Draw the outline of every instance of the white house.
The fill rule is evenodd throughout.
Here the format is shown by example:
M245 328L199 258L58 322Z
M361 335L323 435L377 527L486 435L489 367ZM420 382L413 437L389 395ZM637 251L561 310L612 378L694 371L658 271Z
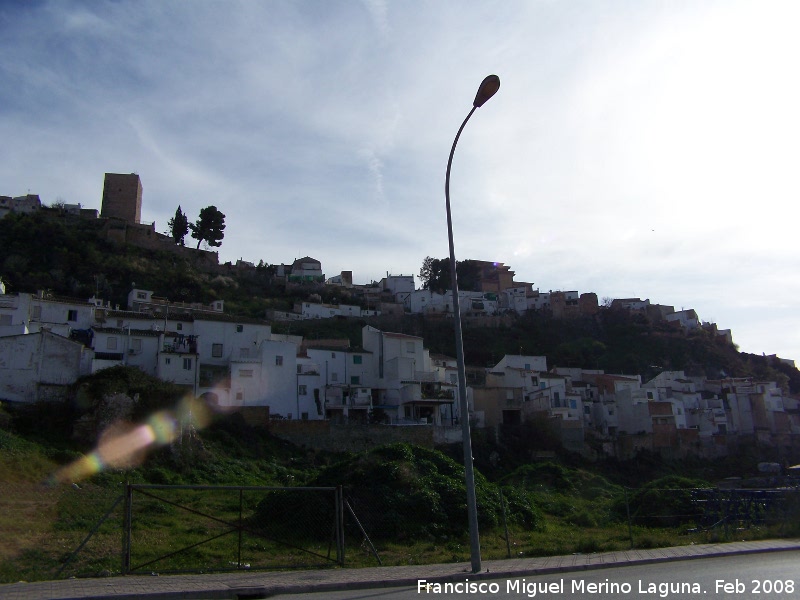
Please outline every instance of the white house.
M540 292L536 289L527 300L528 310L545 310L550 308L550 292Z
M421 314L444 313L450 312L451 300L452 297L437 293L430 290L417 290L409 293L403 300L404 309L413 314Z
M16 335L26 332L34 333L46 329L63 337L69 337L74 330L87 330L93 325L96 305L92 302L83 300L61 298L47 295L43 291L36 294L23 293L0 296L0 335Z
M368 352L338 347L317 347L305 349L308 359L313 369L319 373L318 386L321 402L324 407L326 417L338 421L348 420L352 422L367 422L372 408L372 357ZM300 390L301 396L304 391L307 395L309 390Z
M92 352L84 345L44 330L39 332L0 338L0 399L13 402L28 403L44 400L60 400L65 398L67 388L79 378L90 373Z
M383 410L393 422L452 424L457 416L455 398L450 388L445 389L437 379L437 375L432 366L428 350L423 347L423 338L397 333L384 332L366 325L362 330L362 344L364 349L372 355L370 380L374 383L373 401L374 407Z
M379 282L380 289L390 292L397 303L403 303L406 297L415 291L415 283L413 275L388 275Z
M513 369L532 372L543 373L547 372L546 361L546 356L505 355L491 370L494 372L499 371L503 371L507 369Z
M498 308L516 313L521 314L528 310L528 300L526 286L509 288L499 293L498 300Z
M365 311L359 306L342 304L336 305L307 302L303 302L295 305L295 311L302 315L302 319L325 319L339 317L360 317L365 316Z
M278 415L288 419L302 418L302 413L310 413L309 406L300 407L297 391L297 345L289 341L262 340L256 351L245 358L233 358L230 363L230 394L227 406L269 406L271 415Z
M210 312L219 313L224 312L224 300L217 300L206 306L199 303L192 303L172 302L164 298L159 298L154 296L152 291L134 288L129 292L127 300L127 309L136 312L147 312L160 315L166 315L178 313Z
M696 312L692 309L687 309L666 315L665 318L668 322L675 322L680 324L685 329L692 330L700 327L700 321Z
M118 365L133 366L152 376L157 376L158 368L158 353L163 343L163 333L150 328L146 329L107 327L95 326L92 330L92 347L94 351L94 358L92 362L92 374L102 369Z
M311 257L303 257L294 261L292 265L288 280L295 283L312 282L324 282L325 278L321 268L321 262Z

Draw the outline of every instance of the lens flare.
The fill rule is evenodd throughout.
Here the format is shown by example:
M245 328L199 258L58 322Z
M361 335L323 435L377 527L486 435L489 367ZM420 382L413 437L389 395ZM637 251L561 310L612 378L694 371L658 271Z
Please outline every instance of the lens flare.
M89 454L59 469L51 478L51 482L56 483L77 482L109 468L131 468L143 462L149 450L172 443L177 437L184 426L193 426L198 429L206 427L211 423L213 415L212 410L203 402L188 398L184 398L175 411L159 411L150 416L144 424L134 425L123 422L116 423L105 430L101 436L97 447Z

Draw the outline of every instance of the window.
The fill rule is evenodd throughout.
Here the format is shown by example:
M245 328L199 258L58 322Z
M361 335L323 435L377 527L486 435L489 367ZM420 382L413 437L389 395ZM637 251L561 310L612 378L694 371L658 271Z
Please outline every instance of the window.
M223 344L219 343L212 343L212 357L218 358L222 357L223 353Z
M531 364L529 363L525 363L524 368L526 370L531 370Z
M252 378L254 373L252 369L242 369L240 370L239 371L239 376L242 378Z
M183 369L186 370L191 370L192 368L192 359L190 358L184 358L183 361Z
M302 365L298 364L297 367L297 373L300 374L302 373Z
M117 338L115 337L109 337L108 336L106 345L108 350L116 350L117 348Z
M41 305L37 305L32 307L31 318L36 319L38 319L37 320L41 318Z
M409 353L415 353L415 346L414 342L406 342L406 352Z
M131 349L135 351L140 352L142 349L142 339L140 338L133 338L131 341Z
M4 314L0 315L0 326L4 326L11 325L12 323L12 316L9 314Z
M338 381L338 373L334 372L332 373L331 374L331 381L336 382Z
M123 326L123 320L121 319L117 319L116 324L116 325L118 328L122 328Z
M137 292L137 299L144 300L146 299L146 293L144 292Z
M239 401L243 401L244 399L244 394L242 391L238 391L236 394L236 400Z
M360 355L353 355L353 364L362 364L362 356Z
M250 357L250 353L249 348L240 348L239 354L240 358L241 358L245 359Z
M334 352L331 353L331 358L336 358L336 353Z
M305 385L299 385L298 391L299 395L303 396L307 395L307 386Z
M239 324L237 324L236 327L236 332L239 333L243 332L243 325Z
M183 324L181 323L177 323L176 328L179 331L181 331L183 327Z
M360 383L360 376L351 376L350 381L351 385L359 385Z
M165 359L165 365L170 365L171 363L171 358L167 357Z
M67 320L73 322L77 321L78 316L77 311L78 310L68 310Z
M276 355L275 360L276 367L277 366L282 366L283 364L283 356L279 355Z
M309 417L308 412L302 412L301 415L301 419L305 421L309 420Z

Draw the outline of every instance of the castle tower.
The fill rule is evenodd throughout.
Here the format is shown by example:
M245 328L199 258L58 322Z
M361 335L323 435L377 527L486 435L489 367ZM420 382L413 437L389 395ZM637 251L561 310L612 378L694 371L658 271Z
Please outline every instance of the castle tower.
M100 217L105 218L117 218L131 224L140 223L141 217L142 193L142 185L139 177L136 173L126 174L105 173L101 212Z

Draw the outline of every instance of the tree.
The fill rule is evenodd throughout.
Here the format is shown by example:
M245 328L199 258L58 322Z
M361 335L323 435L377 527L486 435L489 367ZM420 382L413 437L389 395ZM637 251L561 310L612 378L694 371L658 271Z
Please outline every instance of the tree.
M419 275L423 288L441 293L450 287L449 259L436 259L429 256L423 260L423 264Z
M173 218L170 219L168 223L169 233L173 238L176 244L184 245L184 239L189 231L189 224L187 218L179 205Z
M428 256L424 260L419 275L422 284L422 288L442 293L451 288L450 259L436 259ZM477 262L473 260L457 261L456 267L459 289L463 291L478 291L480 276L480 269Z
M210 246L219 247L224 236L225 222L225 215L212 205L205 208L201 209L197 222L188 226L192 230L191 237L198 240L197 248L199 248L201 242L205 240Z

